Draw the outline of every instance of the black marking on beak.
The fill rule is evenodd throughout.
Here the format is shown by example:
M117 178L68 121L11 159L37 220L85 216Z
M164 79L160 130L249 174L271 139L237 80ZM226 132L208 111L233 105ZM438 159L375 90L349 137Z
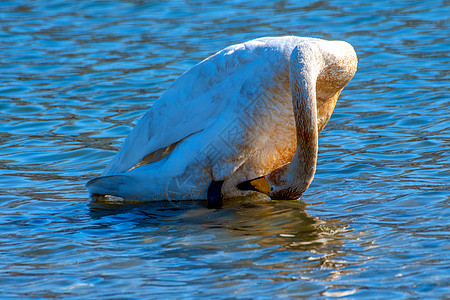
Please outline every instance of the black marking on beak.
M248 190L257 191L263 193L267 195L271 195L270 194L271 189L267 180L264 176L263 176L250 180L245 181L238 184L237 183L237 188L241 190Z

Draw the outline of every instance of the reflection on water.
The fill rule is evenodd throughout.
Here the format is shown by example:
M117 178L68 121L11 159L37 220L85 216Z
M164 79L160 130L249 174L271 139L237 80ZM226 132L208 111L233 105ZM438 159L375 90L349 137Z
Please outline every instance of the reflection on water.
M296 201L267 201L256 198L251 200L243 198L236 199L219 210L206 209L203 202L192 201L155 203L133 202L120 203L116 202L90 203L90 214L95 219L104 220L110 218L116 224L118 220L134 224L128 229L140 227L161 227L170 234L172 242L162 245L165 251L178 253L180 247L185 251L195 251L197 257L201 253L201 260L214 264L214 257L220 255L226 262L238 268L244 265L265 269L290 268L331 268L335 271L329 276L337 276L342 268L350 266L353 262L347 261L344 246L346 240L359 238L349 227L347 220L332 219L324 221L305 212L306 204ZM290 272L276 272L271 280L293 280L289 276ZM264 249L271 249L264 256L259 252ZM148 235L142 235L144 243L148 242ZM232 261L234 256L240 257L239 261Z
M0 284L3 298L242 298L333 297L444 298L449 294L448 264L450 149L448 85L449 45L448 3L444 1L400 1L346 2L338 0L253 2L171 1L156 3L133 1L4 1L0 2L0 175ZM315 180L300 201L267 202L260 199L237 199L220 210L208 210L199 202L149 204L113 202L90 202L84 186L87 180L100 174L134 124L175 78L205 57L229 45L258 37L288 34L346 40L355 46L359 59L358 71L339 99L334 114L319 139L320 154Z
M241 198L235 200L219 210L206 209L204 201L189 201L154 203L149 204L144 202L93 202L89 204L91 217L96 220L109 216L127 215L132 222L138 222L169 225L173 223L193 223L207 229L215 228L240 237L250 236L258 238L257 242L260 247L273 247L307 249L322 244L326 244L330 239L346 232L347 225L338 220L322 221L305 212L306 204L296 201L262 201Z

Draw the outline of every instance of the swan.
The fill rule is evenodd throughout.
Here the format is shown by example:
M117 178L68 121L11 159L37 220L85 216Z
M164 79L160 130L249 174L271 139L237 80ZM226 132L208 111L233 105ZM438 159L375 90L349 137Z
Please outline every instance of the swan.
M260 38L230 46L205 59L176 79L137 123L124 142L121 148L100 176L89 181L86 186L91 196L110 195L132 200L178 200L207 199L212 206L220 204L223 198L242 196L255 191L264 193L273 199L298 199L308 188L315 174L318 151L318 135L330 118L340 93L353 77L357 67L357 56L352 46L346 42L294 36Z

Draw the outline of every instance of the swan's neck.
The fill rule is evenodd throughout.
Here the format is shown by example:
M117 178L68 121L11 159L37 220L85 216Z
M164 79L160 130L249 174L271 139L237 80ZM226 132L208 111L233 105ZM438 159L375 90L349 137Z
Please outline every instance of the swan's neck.
M316 82L319 71L322 66L320 58L316 52L305 44L304 47L296 47L291 54L290 65L290 82L296 128L297 145L295 155L290 163L276 170L268 175L268 179L269 183L275 185L278 191L275 191L274 196L281 199L297 199L306 191L313 179L315 173L318 153L318 131L317 116L316 93Z
M297 148L287 175L290 181L294 184L295 188L300 194L304 193L312 181L315 173L318 153L318 135L317 112L315 78L307 78L314 76L315 70L306 70L306 74L297 80L294 79L291 87L294 110L294 114L296 126ZM302 70L309 69L304 67ZM296 76L292 74L291 78Z

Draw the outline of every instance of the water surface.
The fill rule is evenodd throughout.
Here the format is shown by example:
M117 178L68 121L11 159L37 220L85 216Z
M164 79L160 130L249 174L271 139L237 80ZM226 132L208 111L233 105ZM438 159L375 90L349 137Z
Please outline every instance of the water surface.
M232 1L167 1L158 3L135 1L53 1L1 1L0 6L0 186L0 276L1 298L210 298L336 297L363 298L444 298L449 296L450 143L449 90L449 1L376 1L372 3L340 1L275 1L267 3ZM259 37L289 34L345 40L354 45L360 60L357 74L342 94L331 120L321 135L318 168L314 182L300 201L256 202L251 199L229 203L221 210L207 210L199 203L91 203L83 186L87 180L100 174L136 122L175 78L204 58L229 45Z

